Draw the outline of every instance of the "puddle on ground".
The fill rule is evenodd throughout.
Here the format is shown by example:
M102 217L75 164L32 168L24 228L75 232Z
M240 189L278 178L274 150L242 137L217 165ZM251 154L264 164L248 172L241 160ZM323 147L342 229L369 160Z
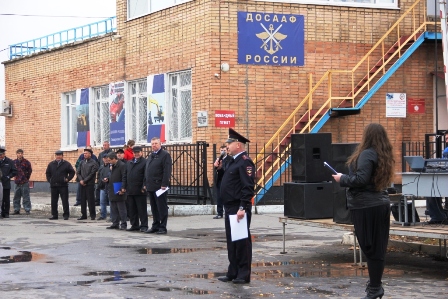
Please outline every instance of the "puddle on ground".
M92 272L88 272L82 275L91 276L104 276L109 275L118 276L125 275L131 273L128 271L96 271Z
M203 251L214 251L227 249L224 247L213 247L211 248L147 248L137 249L138 253L143 254L161 254L180 253L187 253Z
M285 261L278 261L274 262L262 262L252 263L252 275L251 279L258 280L284 278L317 277L368 277L368 272L367 267L354 266L349 263L335 264L315 262ZM190 274L184 276L190 278L215 279L220 276L225 276L227 272L208 272L210 273L196 274ZM387 269L384 271L389 276L400 277L407 273L403 270ZM262 269L268 267L274 267L276 266L286 266L285 269Z
M182 292L183 295L199 295L212 294L215 292L211 291L203 290L192 288L184 288L168 287L165 287L161 288L157 288L156 290L160 291L169 292L178 291Z
M19 262L26 262L35 261L43 259L45 255L27 251L18 251L22 254L7 256L0 257L0 264L14 263ZM9 247L7 248L2 248L5 249L10 249Z

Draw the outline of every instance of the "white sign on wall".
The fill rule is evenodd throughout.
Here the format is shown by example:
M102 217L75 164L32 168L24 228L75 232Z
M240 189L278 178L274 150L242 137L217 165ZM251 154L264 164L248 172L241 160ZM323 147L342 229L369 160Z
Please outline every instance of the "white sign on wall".
M208 125L208 112L206 111L199 111L197 114L197 126L200 127L207 127Z
M386 117L406 118L406 94L404 93L387 93L386 96Z

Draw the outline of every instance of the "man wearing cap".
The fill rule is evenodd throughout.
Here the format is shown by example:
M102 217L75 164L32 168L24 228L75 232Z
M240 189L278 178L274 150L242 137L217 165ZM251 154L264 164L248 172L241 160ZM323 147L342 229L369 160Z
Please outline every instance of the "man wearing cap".
M104 163L104 158L107 158L107 154L112 151L109 141L107 141L107 140L103 142L103 151L101 152L100 153L98 157L98 161L100 168ZM95 195L96 201L95 200L96 206L101 206L101 188L99 188L100 184L100 183L97 179L97 183L95 191Z
M11 184L10 182L12 178L16 176L17 172L14 161L6 156L5 151L6 153L6 148L0 147L0 169L2 173L2 177L1 179L3 187L3 192L1 208L1 217L5 218L9 218L10 206L10 194Z
M91 221L96 219L95 202L95 185L96 173L99 167L98 162L92 159L93 151L89 148L84 148L84 158L81 162L77 170L77 176L79 180L80 189L81 209L81 217L78 218L78 220L82 220L87 219L87 205L88 203Z
M245 150L245 145L249 140L230 128L229 131L229 137L226 141L229 154L232 156L226 165L226 169L223 176L220 191L224 205L225 215L225 226L229 264L226 276L218 277L219 280L225 282L232 281L236 284L250 283L252 251L251 237L249 228L251 220L251 202L254 195L255 179L255 165L248 156ZM229 215L237 215L238 222L247 216L248 238L235 241L231 241L231 231Z
M116 151L117 157L117 159L121 161L126 162L126 160L124 160L124 156L125 154L123 149L119 149Z
M151 211L153 216L153 220L152 227L147 229L146 233L167 234L168 204L167 203L167 190L158 196L157 196L156 191L161 190L166 190L170 183L172 168L172 160L170 154L165 150L161 148L160 137L153 137L151 140L152 153L146 162L145 179L145 190L149 193Z
M19 148L16 152L17 158L14 162L17 169L17 174L14 179L15 185L15 189L13 201L14 211L14 215L20 214L20 201L23 197L23 207L27 215L30 214L31 206L29 184L29 180L32 172L32 168L31 164L28 160L23 157L23 150Z
M126 165L125 163L117 159L117 156L115 152L110 152L107 156L109 160L110 166L110 174L107 186L107 190L109 197L112 222L111 226L105 228L110 229L118 229L125 230L127 227L127 214L125 202L126 199L125 194L127 186Z
M130 220L131 227L126 230L129 231L136 231L145 232L148 228L147 202L146 199L147 195L144 186L144 179L146 163L146 159L143 157L141 145L132 147L134 158L126 163L127 171L127 186L126 190L127 198L126 200L129 207L129 212L128 216Z
M81 204L81 200L80 191L81 187L79 183L79 179L77 176L76 181L78 182L77 187L76 200L76 204L75 202L74 206L78 206ZM78 158L75 164L75 171L78 171L79 167L81 163L84 159L84 151ZM96 154L92 154L92 159L98 162L99 165L100 163L95 155ZM89 145L87 145L86 147L87 149L91 149L93 148Z
M69 162L63 159L63 152L59 150L55 152L55 160L49 163L46 170L46 176L47 180L50 184L51 196L51 210L52 216L49 220L58 220L58 201L60 195L62 203L63 209L63 216L64 220L69 220L69 201L68 182L72 180L75 174L75 170Z

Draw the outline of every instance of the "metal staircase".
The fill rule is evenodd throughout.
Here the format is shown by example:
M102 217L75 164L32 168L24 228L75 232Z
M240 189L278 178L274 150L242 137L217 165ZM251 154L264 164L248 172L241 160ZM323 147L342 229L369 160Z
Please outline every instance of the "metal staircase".
M309 77L309 92L284 122L273 136L265 145L254 161L257 167L256 176L257 180L255 202L258 202L280 177L291 163L291 134L298 133L317 133L328 120L333 117L358 114L361 108L373 95L423 42L427 38L431 38L426 26L430 24L426 19L426 0L417 0L397 21L356 65L351 70L327 70L314 85L311 73ZM402 35L401 28L405 25L412 28L411 32L406 32ZM386 43L393 44L388 50L386 47Z

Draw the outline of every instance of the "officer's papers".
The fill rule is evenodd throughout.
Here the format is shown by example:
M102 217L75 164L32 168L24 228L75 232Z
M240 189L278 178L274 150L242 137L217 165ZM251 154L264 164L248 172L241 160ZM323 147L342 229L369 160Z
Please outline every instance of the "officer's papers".
M247 219L246 214L238 223L237 216L238 215L229 215L229 218L231 230L231 236L232 242L235 241L242 239L248 238L248 232Z
M161 189L157 190L156 193L157 198L158 197L162 194L168 190L170 189L167 187L163 190L164 189Z

